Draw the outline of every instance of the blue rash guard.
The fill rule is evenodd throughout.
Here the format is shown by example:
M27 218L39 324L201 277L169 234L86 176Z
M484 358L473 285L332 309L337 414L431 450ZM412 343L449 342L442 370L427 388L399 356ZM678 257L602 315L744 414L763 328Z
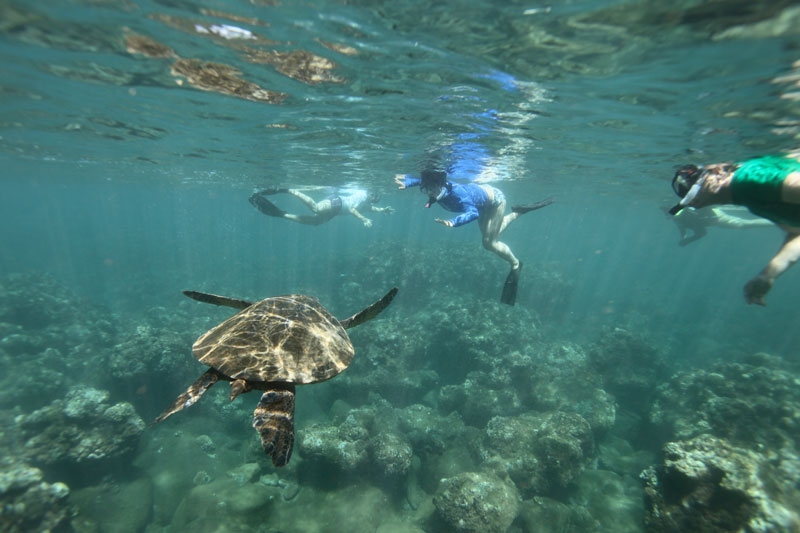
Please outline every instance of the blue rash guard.
M446 210L460 214L449 221L453 227L464 225L476 219L480 216L482 210L490 201L489 196L484 188L475 184L468 184L464 185L447 181L447 192L437 203L441 204ZM404 185L407 187L419 186L421 182L421 178L406 175L404 179Z

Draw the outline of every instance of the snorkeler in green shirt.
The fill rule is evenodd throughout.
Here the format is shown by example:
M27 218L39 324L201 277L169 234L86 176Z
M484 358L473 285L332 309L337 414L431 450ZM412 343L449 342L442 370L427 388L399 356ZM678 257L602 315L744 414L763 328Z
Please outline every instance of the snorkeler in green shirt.
M733 164L726 163L703 166L687 165L677 171L672 182L673 190L682 200L669 211L674 216L686 207L698 208L722 204L733 204L745 206L753 214L770 220L786 232L785 240L779 251L756 277L747 282L744 288L744 295L747 303L765 305L764 298L771 288L775 280L800 258L800 151L782 156L767 156L752 159Z

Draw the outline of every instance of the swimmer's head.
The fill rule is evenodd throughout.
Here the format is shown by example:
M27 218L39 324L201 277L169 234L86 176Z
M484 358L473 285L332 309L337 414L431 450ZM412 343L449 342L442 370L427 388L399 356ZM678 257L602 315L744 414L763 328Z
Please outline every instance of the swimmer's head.
M703 166L699 167L693 164L689 164L682 167L676 171L672 181L672 186L673 190L682 200L668 211L670 214L675 215L682 209L690 204L694 199L702 186L702 182Z
M373 204L377 204L380 200L381 199L381 195L379 193L375 192L371 192L368 196L368 201Z
M428 196L429 200L425 207L429 207L434 203L442 198L447 191L447 174L441 171L426 169L421 172L421 177L420 190Z

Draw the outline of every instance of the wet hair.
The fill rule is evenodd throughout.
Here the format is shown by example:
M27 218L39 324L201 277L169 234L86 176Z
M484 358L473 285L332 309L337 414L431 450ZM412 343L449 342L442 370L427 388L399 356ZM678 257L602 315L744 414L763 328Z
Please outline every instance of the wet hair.
M421 185L423 188L444 187L446 186L447 176L446 172L430 169L426 169L421 172Z
M672 181L672 186L673 190L679 197L683 198L700 177L702 173L702 167L699 167L693 164L688 164L678 169L675 174Z
M379 202L381 198L380 194L376 192L372 192L368 194L368 199L370 203L375 204Z

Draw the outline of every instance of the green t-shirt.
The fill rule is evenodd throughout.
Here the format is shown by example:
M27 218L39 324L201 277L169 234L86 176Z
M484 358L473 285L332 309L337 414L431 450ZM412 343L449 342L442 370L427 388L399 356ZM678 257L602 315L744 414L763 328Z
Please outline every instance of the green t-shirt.
M800 172L800 164L797 160L780 156L765 156L741 162L731 181L732 203L745 206L755 215L768 219L778 224L800 227L800 204L786 203L781 200L781 189L786 176L793 172Z

